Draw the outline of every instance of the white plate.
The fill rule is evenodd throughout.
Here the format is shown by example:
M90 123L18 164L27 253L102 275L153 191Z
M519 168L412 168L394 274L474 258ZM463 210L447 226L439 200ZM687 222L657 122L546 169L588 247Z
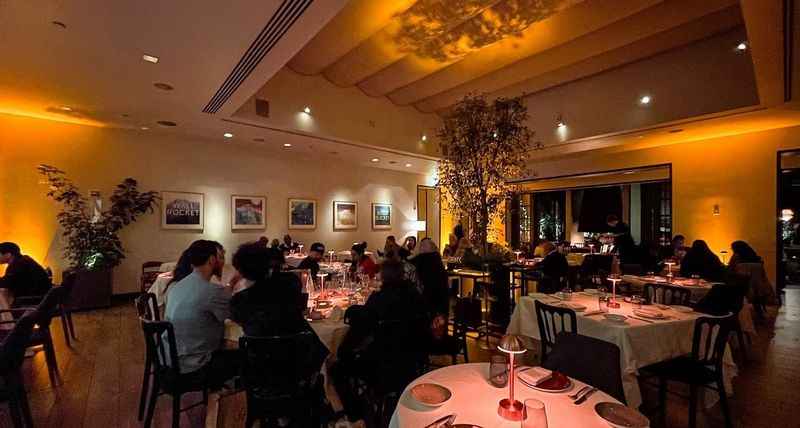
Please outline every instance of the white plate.
M643 415L637 411L631 408L618 403L604 402L596 404L594 408L597 415L612 427L617 428L645 428L649 427L649 420Z
M452 396L452 392L447 388L441 385L433 383L420 383L411 388L410 395L420 404L430 407L438 407L446 403Z
M603 314L604 318L609 321L616 323L625 323L627 319L628 318L624 315L616 314Z
M685 313L689 313L694 312L694 309L690 307L678 305L673 305L675 306L671 306L671 308L679 312Z

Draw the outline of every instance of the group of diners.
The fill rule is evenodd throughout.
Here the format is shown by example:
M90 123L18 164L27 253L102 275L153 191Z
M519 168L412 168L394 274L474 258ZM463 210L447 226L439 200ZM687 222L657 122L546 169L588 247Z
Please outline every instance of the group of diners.
M321 369L330 352L307 322L305 289L298 276L286 270L285 257L287 250L279 245L264 245L263 240L241 244L231 259L236 272L227 284L220 284L226 253L221 243L208 240L196 240L181 254L165 290L164 319L173 325L181 375L205 382L211 390L218 389L241 373L243 361L240 351L224 347L225 320L232 320L241 326L245 336L287 336L306 331L315 337L313 365ZM408 345L436 346L432 326L446 325L449 308L446 273L437 247L430 238L422 239L418 246L415 238L407 239L401 247L393 237L388 237L378 262L365 254L367 243L355 243L351 249L351 272L373 277L380 273L381 287L370 294L364 305L353 305L346 310L349 328L338 349L337 357L328 372L345 409L333 418L346 418L355 421L362 420L366 411L360 390L353 380L376 381L386 361L381 344L374 337L381 322L388 321L399 322L402 326L415 325L424 326L412 335L414 342ZM313 243L298 269L318 271L325 252L323 243ZM318 406L324 407L321 388ZM410 372L403 382L409 382L414 378ZM407 323L415 319L420 323Z

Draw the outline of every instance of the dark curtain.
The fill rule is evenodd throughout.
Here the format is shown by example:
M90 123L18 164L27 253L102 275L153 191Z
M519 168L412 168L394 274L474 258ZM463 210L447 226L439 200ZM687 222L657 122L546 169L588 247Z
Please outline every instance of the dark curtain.
M620 185L611 187L588 188L582 190L582 198L580 202L579 222L578 229L579 232L601 233L609 231L606 222L607 215L615 214L622 220L622 194Z

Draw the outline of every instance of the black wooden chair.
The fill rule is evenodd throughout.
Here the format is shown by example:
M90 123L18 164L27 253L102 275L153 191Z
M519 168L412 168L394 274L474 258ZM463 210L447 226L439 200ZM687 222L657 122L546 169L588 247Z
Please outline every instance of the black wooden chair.
M725 284L715 284L712 288L695 306L695 311L703 313L718 316L724 315L730 312L735 315L732 328L733 332L736 336L741 360L743 364L747 362L747 347L746 336L743 331L739 318L739 314L744 308L744 301L748 291L750 278L745 275L730 272L726 275Z
M60 286L51 288L49 292L43 297L35 308L37 313L37 321L30 339L28 346L42 346L45 354L45 358L48 370L48 374L52 385L58 385L60 377L57 361L50 328L51 321L53 317L61 313L60 308L69 289ZM0 310L0 313L10 313L14 316L19 316L30 310L35 309L32 307L15 307L15 308L4 310ZM9 330L0 330L0 340L8 334ZM0 325L11 323L15 323L15 321L0 321Z
M148 356L153 366L152 386L149 395L147 411L144 424L145 428L150 428L157 400L160 395L166 394L172 397L172 428L180 428L180 413L200 405L206 405L208 400L208 390L205 377L197 376L193 373L181 374L175 335L172 324L166 321L151 321L140 317L145 340ZM203 400L182 409L181 404L182 395L191 392L203 392Z
M245 427L252 427L257 420L262 427L276 426L301 427L320 427L324 398L323 381L319 367L314 366L316 339L311 332L305 332L283 336L261 337L245 336L240 338L239 346L244 358L243 380L247 398L247 414ZM288 420L288 425L279 425L278 419Z
M139 317L149 321L160 321L160 315L155 294L151 293L144 293L137 298L135 303ZM153 375L153 364L150 358L150 353L146 351L142 386L140 394L140 399L138 411L138 420L143 420L148 396L150 392L151 379Z
M481 323L480 301L478 301L477 311L475 311L476 306L469 303L470 298L457 298L452 321L452 332L440 339L433 341L428 355L446 355L450 356L453 364L457 364L459 354L463 356L465 363L469 363L467 341L467 333L470 328L476 329L480 327Z
M703 387L718 391L720 404L725 420L725 427L733 427L724 384L723 369L723 358L726 345L734 324L735 314L729 314L722 317L700 317L695 322L692 350L690 355L683 356L641 368L644 373L651 374L659 378L659 403L662 426L666 426L666 398L668 381L673 381L688 384L690 389L689 405L689 428L695 428L698 396L698 388Z
M644 285L643 293L644 297L649 304L678 305L689 306L691 302L691 293L689 289L673 285L648 283Z
M620 351L617 345L606 341L574 333L562 332L557 335L554 346L543 367L554 370L593 386L612 396L621 402L626 403L622 382L622 375L620 365Z
M70 297L76 281L77 277L76 273L72 271L65 271L63 274L63 279L60 287L63 287L61 301L58 305L56 315L60 317L66 345L71 348L71 340L77 340L73 323L70 302ZM15 299L13 305L16 308L33 308L40 304L45 295L38 295L36 296L23 296Z
M34 311L29 311L16 320L14 327L0 343L0 403L4 402L8 403L13 428L33 428L33 421L27 398L27 394L20 369L24 359L24 355L30 341L37 318L40 314Z
M555 345L555 341L558 334L562 332L578 333L577 322L577 318L574 310L568 308L549 305L536 300L535 305L540 336L541 350L540 362L544 363L547 360L548 354Z

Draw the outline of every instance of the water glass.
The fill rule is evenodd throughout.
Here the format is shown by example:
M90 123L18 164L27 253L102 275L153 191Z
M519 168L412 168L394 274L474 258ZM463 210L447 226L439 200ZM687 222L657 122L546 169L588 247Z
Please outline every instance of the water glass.
M700 285L700 275L696 274L692 274L691 276L693 285L698 286Z
M630 300L632 305L635 309L641 309L643 304L643 300L642 296L636 295L632 296Z
M521 428L548 428L548 424L545 403L537 399L526 399L524 402L524 417L521 423Z
M608 303L609 297L605 295L602 295L598 297L598 308L601 312L608 313L609 311Z
M506 386L508 382L508 358L503 354L492 354L490 357L490 365L489 380L492 385L498 388L501 388Z

